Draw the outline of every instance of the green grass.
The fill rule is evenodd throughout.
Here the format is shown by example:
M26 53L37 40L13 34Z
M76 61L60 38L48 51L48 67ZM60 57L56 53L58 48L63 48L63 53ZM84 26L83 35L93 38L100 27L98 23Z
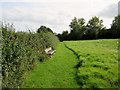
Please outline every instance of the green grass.
M67 41L59 43L56 49L56 53L48 60L47 60L44 62L38 62L36 68L32 71L26 74L26 78L24 84L21 86L23 87L38 88L36 87L43 88L80 88L78 87L87 88L117 88L119 83L118 82L118 51L117 53L118 45L118 40L116 39L108 39L110 40L103 39L99 40L93 40L73 41ZM78 65L79 62L81 62L81 65ZM66 48L64 44L64 42L67 46ZM77 64L77 68L76 66Z
M77 69L73 67L77 64L76 59L76 57L70 50L65 47L63 43L60 43L57 48L56 51L55 55L53 55L53 57L46 61L41 63L40 62L38 63L37 64L36 68L31 72L27 73L26 77L27 77L23 85L21 86L23 87L38 88L36 87L43 88L78 88L79 86L76 81L76 79L75 81L76 75L75 77Z
M82 61L82 66L79 67L78 70L77 76L78 80L78 82L82 88L90 87L103 88L108 88L112 87L114 88L118 87L118 50L118 40L116 39L104 40L105 39L101 40L93 40L87 41L89 40L79 41L66 41L65 44L70 48L75 51L79 56L80 54L80 61Z

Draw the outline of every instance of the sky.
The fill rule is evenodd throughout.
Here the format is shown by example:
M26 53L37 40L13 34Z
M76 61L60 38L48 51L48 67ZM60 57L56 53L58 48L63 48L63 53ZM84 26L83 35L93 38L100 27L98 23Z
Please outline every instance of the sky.
M71 21L74 17L80 18L84 18L86 20L86 24L93 16L97 16L104 21L104 25L108 28L109 28L111 24L114 17L118 15L118 4L119 0L10 0L12 1L6 0L1 0L0 3L0 21L7 23L13 24L16 29L16 31L28 31L29 29L34 32L42 25L46 26L50 28L56 33L62 33L62 31L68 30L68 31L70 30L69 25Z

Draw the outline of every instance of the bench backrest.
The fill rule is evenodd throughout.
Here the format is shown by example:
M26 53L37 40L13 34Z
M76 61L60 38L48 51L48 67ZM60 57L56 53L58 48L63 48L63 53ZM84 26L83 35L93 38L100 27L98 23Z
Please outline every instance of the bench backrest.
M50 47L48 48L46 48L45 51L47 53L53 49Z

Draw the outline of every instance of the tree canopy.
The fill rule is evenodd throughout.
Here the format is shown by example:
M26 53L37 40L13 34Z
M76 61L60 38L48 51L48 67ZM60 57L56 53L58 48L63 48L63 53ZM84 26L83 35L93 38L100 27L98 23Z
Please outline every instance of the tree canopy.
M70 24L71 25L69 25L71 30L70 35L71 38L76 39L81 39L85 30L85 19L83 18L77 19L75 16L74 18Z
M114 38L119 37L120 39L120 15L119 15L115 17L112 23L111 28L111 32L113 32L112 35Z
M95 17L97 16L93 17L91 17L93 18L89 20L87 26L86 25L87 29L86 33L87 31L86 35L90 36L89 38L94 39L94 38L97 39L98 37L99 31L100 31L104 29L103 20L100 20L99 17ZM88 35L88 34L89 34L90 35Z
M44 32L52 32L53 34L53 31L48 27L44 26L40 26L40 28L38 28L37 33Z
M86 23L84 18L78 18L74 17L70 23L70 33L67 32L69 31L64 31L62 32L64 33L60 34L57 35L61 41L66 40L81 40L85 39L89 40L94 39L103 39L112 38L110 39L115 38L120 38L120 15L119 15L115 17L111 25L111 28L106 29L106 28L103 24L103 20L96 16L93 17Z

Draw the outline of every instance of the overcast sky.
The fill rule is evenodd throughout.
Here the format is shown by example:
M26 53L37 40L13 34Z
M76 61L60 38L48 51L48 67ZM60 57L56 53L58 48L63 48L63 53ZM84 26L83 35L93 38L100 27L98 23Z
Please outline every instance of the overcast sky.
M71 21L74 17L80 18L84 18L86 21L86 22L94 16L99 16L101 20L102 18L104 21L104 25L108 28L109 28L111 23L115 16L117 16L118 12L118 1L120 0L19 0L21 1L15 0L10 0L12 1L6 0L1 0L0 3L0 21L3 21L7 23L13 23L17 31L27 31L29 27L32 31L36 31L41 25L44 25L51 28L54 32L59 33L60 33L64 30L69 30L69 25Z

